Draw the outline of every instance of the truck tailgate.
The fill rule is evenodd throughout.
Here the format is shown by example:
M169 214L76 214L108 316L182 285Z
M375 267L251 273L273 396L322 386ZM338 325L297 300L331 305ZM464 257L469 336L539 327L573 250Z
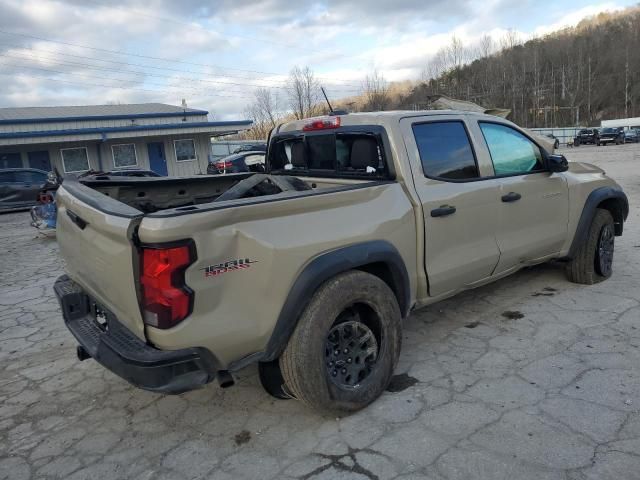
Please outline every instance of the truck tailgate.
M100 306L114 314L118 320L137 336L144 340L144 326L138 301L136 280L137 276L137 253L132 241L134 229L142 218L143 214L137 210L124 206L130 210L126 215L115 215L107 208L111 202L117 201L76 183L71 193L64 185L59 188L56 199L58 209L57 228L58 243L69 277L83 287L89 295L95 299ZM100 209L90 205L94 197Z

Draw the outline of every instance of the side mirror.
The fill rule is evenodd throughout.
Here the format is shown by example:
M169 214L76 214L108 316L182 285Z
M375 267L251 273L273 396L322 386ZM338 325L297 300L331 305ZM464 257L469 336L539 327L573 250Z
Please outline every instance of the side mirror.
M548 155L547 160L548 167L551 172L556 173L563 172L567 171L569 167L568 162L564 155L558 154L551 154L553 155Z

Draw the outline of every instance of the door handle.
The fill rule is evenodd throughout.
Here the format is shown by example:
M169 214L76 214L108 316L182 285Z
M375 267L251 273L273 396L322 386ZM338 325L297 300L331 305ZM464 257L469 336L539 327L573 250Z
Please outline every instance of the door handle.
M430 215L431 213L431 217L441 217L450 215L456 212L456 207L454 206L444 205L440 207L432 210L431 209Z
M510 192L507 194L502 196L501 198L502 202L514 202L519 200L523 197L518 193L514 192Z
M82 230L84 230L88 224L88 222L87 222L79 216L70 210L67 209L66 212L68 217Z

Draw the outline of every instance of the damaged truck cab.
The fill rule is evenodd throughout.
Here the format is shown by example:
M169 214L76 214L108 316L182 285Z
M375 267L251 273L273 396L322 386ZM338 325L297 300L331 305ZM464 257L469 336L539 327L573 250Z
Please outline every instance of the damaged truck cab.
M465 112L431 111L368 113L321 117L282 124L271 133L267 158L267 172L181 178L95 178L65 181L58 192L58 239L68 272L54 284L67 326L79 342L79 358L92 358L138 387L165 393L181 393L218 379L223 387L233 383L232 373L257 361L262 384L269 393L280 398L294 397L322 411L347 412L362 408L379 396L389 382L400 353L402 320L411 310L509 275L523 267L555 259L565 260L570 280L588 284L607 279L612 272L614 237L621 234L628 211L627 198L617 184L593 165L566 162L563 156L549 154L520 128L501 118Z

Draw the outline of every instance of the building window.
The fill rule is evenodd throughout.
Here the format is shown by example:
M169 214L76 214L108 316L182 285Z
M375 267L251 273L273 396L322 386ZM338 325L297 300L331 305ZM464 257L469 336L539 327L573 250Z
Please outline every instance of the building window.
M176 157L177 162L185 161L189 161L196 160L196 155L195 144L193 139L182 139L178 140L174 140L174 146Z
M69 148L60 150L62 158L63 168L66 174L67 173L81 172L89 170L88 152L86 147L81 147L77 148Z
M114 168L121 168L132 167L137 166L137 160L136 149L134 144L121 144L117 145L112 145L112 151Z

